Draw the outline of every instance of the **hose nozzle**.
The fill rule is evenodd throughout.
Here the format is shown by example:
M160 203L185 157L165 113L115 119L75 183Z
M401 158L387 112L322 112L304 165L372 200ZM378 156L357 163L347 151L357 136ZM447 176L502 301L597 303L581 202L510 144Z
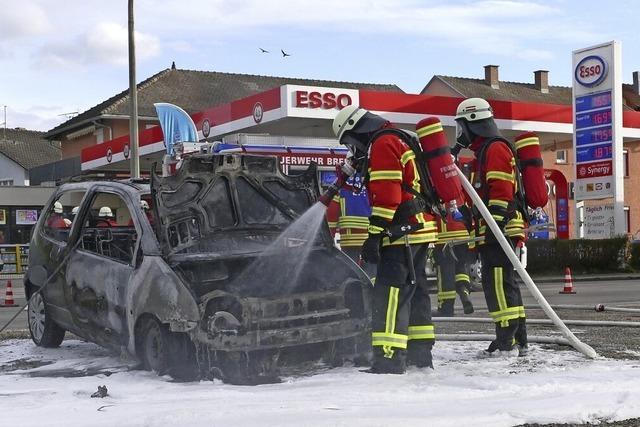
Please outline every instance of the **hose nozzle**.
M338 193L341 188L345 185L348 179L355 174L356 170L354 166L348 161L347 161L341 165L336 167L336 173L337 177L336 179L319 198L318 201L328 207L333 199Z

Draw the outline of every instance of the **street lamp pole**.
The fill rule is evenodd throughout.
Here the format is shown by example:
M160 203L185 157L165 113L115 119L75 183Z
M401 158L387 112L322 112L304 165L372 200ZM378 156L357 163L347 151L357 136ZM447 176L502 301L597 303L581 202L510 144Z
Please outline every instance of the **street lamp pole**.
M135 70L136 66L135 55L134 22L134 0L128 0L128 42L129 64L129 83L130 105L131 114L130 115L130 142L130 160L131 164L130 169L131 178L140 178L140 168L138 152L139 152L138 129L138 112L137 97L136 74Z
M4 113L3 132L3 141L6 141L6 137L7 119L7 107L8 106L4 105Z

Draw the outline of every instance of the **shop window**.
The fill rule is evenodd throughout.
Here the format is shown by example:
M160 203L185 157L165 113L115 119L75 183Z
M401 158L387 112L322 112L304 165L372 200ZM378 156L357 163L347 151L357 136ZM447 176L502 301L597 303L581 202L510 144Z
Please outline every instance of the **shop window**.
M70 191L60 195L48 209L43 224L43 230L45 234L55 240L67 243L73 222L78 210L77 208L85 195L85 191ZM37 220L37 210L16 210L16 224L24 224L35 223Z
M629 160L629 152L627 149L623 149L623 170L624 172L623 176L625 177L629 177L629 165L630 167Z
M93 198L88 211L84 213L83 228L81 233L82 249L115 260L128 264L132 263L137 241L137 233L132 221L130 210L123 199L118 195L111 193L97 193Z
M0 181L0 186L13 186L14 184L14 180L12 179L3 179L1 180Z
M566 164L567 162L567 150L557 150L556 153L556 164Z

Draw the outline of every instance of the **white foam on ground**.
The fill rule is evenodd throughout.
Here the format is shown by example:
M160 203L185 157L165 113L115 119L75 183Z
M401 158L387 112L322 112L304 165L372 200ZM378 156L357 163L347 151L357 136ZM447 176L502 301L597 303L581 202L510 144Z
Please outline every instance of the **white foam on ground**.
M640 417L640 360L589 360L574 351L557 351L533 345L529 357L513 359L478 359L475 354L487 344L475 342L438 342L434 350L436 371L412 369L405 375L373 375L348 367L326 370L308 377L288 378L282 383L256 386L234 386L216 382L176 383L150 372L125 370L132 362L120 360L94 344L77 341L65 341L60 349L43 349L35 347L29 340L0 341L0 366L6 367L16 359L54 362L34 369L0 373L0 410L2 425L41 426L333 426L487 426L498 427L537 422L592 422ZM103 368L115 373L109 376L99 375L66 378L28 376L35 371L40 373ZM109 397L102 399L89 398L103 384L108 387Z

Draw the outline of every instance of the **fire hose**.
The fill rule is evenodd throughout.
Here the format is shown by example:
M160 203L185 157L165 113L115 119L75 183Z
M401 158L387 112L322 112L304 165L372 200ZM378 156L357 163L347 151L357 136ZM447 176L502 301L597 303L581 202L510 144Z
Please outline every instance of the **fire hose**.
M512 264L527 287L545 313L552 321L562 334L569 342L571 346L589 358L595 358L598 356L595 350L590 346L579 340L567 327L551 307L537 287L526 270L520 262L514 251L494 219L472 185L456 164L456 169L466 193L471 197L474 204L478 209L484 219Z
M599 326L604 327L608 326L627 327L637 328L640 327L640 322L624 321L606 321L590 320L568 319L563 321L565 324L577 326ZM434 317L432 320L437 323L439 322L454 323L493 323L493 320L489 318L469 317ZM535 319L527 318L527 324L542 325L550 325L554 324L550 319Z

